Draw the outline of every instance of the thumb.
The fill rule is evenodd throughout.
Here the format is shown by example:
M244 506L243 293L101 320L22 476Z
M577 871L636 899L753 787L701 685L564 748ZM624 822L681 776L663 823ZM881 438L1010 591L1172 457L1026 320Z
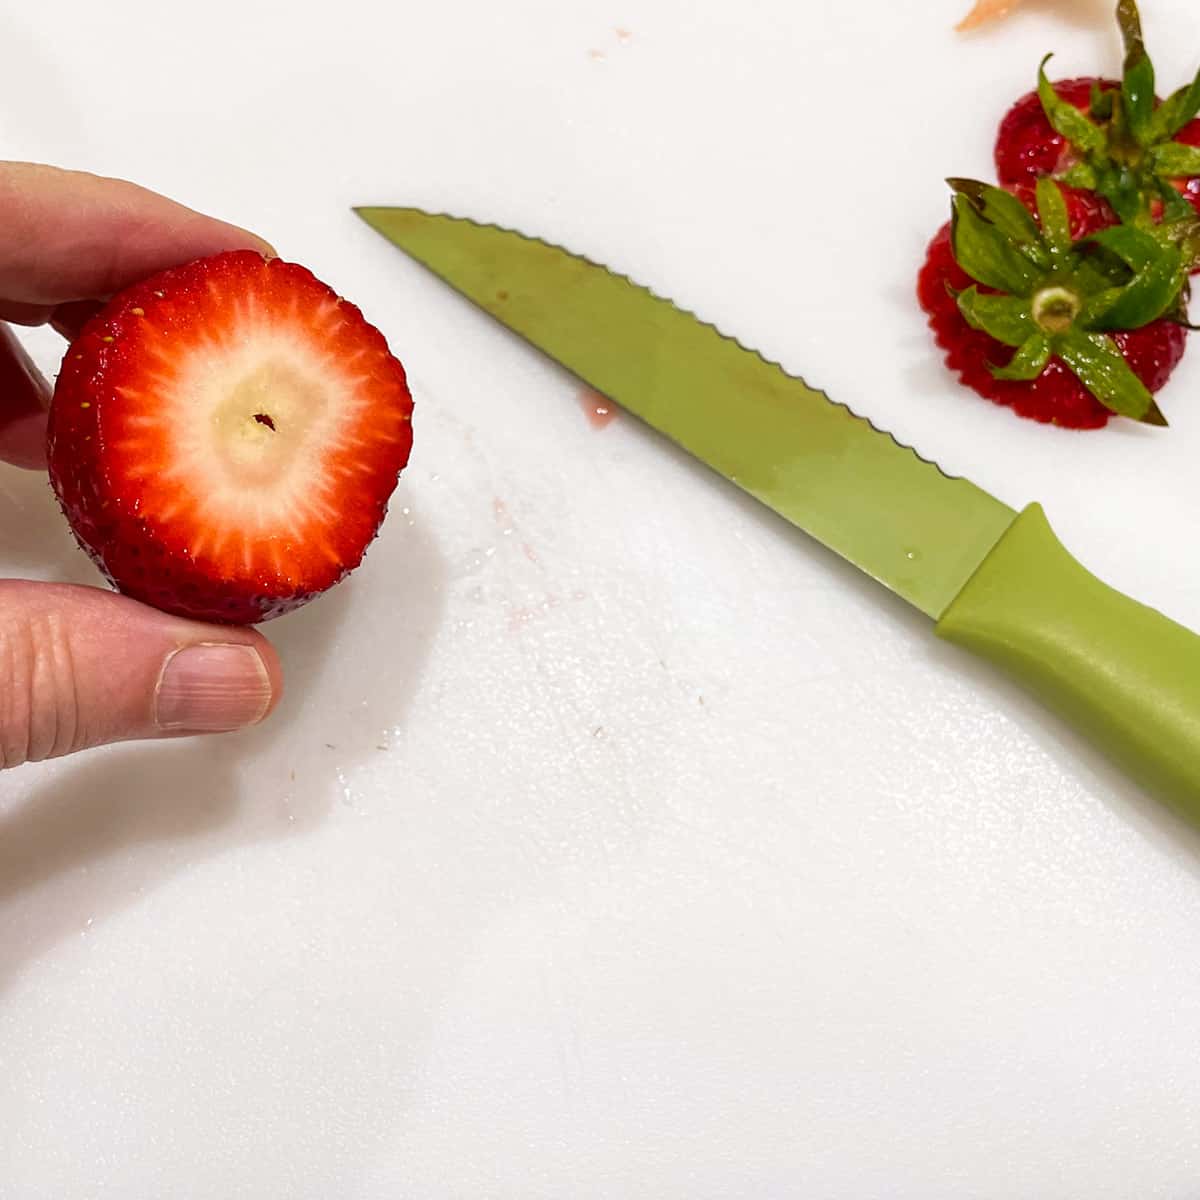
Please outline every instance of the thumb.
M126 740L226 731L258 723L273 709L282 688L278 661L268 642L254 630L193 623L149 608L127 598L93 588L0 580L0 766L8 767L67 754L93 746Z

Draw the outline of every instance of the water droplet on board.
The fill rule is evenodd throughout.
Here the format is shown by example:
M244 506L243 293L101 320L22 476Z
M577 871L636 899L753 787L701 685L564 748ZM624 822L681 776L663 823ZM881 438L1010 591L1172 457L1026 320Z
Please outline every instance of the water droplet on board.
M340 766L335 769L335 776L341 795L341 801L343 805L350 808L354 807L356 798L355 793L347 781L345 773Z

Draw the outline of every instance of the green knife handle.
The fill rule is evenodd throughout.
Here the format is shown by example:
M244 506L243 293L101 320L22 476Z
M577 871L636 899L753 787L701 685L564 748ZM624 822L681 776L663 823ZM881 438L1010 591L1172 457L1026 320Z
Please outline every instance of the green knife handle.
M937 634L992 661L1087 736L1128 774L1194 822L1200 823L1200 636L1102 583L1081 566L1058 541L1040 506L1034 504L1020 514L937 623Z

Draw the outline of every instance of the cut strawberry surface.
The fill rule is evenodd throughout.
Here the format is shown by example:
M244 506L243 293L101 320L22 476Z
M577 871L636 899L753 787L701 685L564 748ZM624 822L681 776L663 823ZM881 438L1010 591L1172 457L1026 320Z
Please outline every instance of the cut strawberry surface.
M387 504L410 453L412 403L402 366L356 307L341 299L303 267L240 250L171 269L122 293L85 327L65 356L50 415L49 456L52 483L79 541L119 590L161 608L196 618L239 623L259 622L292 610L335 584L358 565L385 516Z

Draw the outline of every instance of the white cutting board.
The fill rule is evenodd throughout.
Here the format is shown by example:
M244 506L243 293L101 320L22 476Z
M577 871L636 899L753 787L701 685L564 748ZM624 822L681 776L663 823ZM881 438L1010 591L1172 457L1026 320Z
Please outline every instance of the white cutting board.
M965 2L604 0L288 5L211 0L206 4L9 5L0 15L0 154L125 176L258 231L365 308L409 368L417 405L415 451L381 538L352 582L269 630L282 652L290 693L268 728L223 740L116 748L0 776L0 1196L4 1200L662 1198L1185 1200L1200 1189L1200 839L1142 796L1059 723L933 636L923 619L626 418L593 431L571 379L496 327L359 224L349 206L408 202L521 227L608 262L693 308L1016 506L1038 498L1071 548L1102 576L1200 629L1200 345L1161 398L1171 429L1061 433L1015 419L947 381L911 296L925 242L949 211L945 175L988 176L994 123L1052 48L1059 75L1118 67L1108 6L1035 4L982 38L951 33ZM39 477L0 473L0 570L92 582ZM1146 34L1168 87L1200 60L1200 21L1190 0L1145 0ZM60 350L45 335L32 342L51 372Z

